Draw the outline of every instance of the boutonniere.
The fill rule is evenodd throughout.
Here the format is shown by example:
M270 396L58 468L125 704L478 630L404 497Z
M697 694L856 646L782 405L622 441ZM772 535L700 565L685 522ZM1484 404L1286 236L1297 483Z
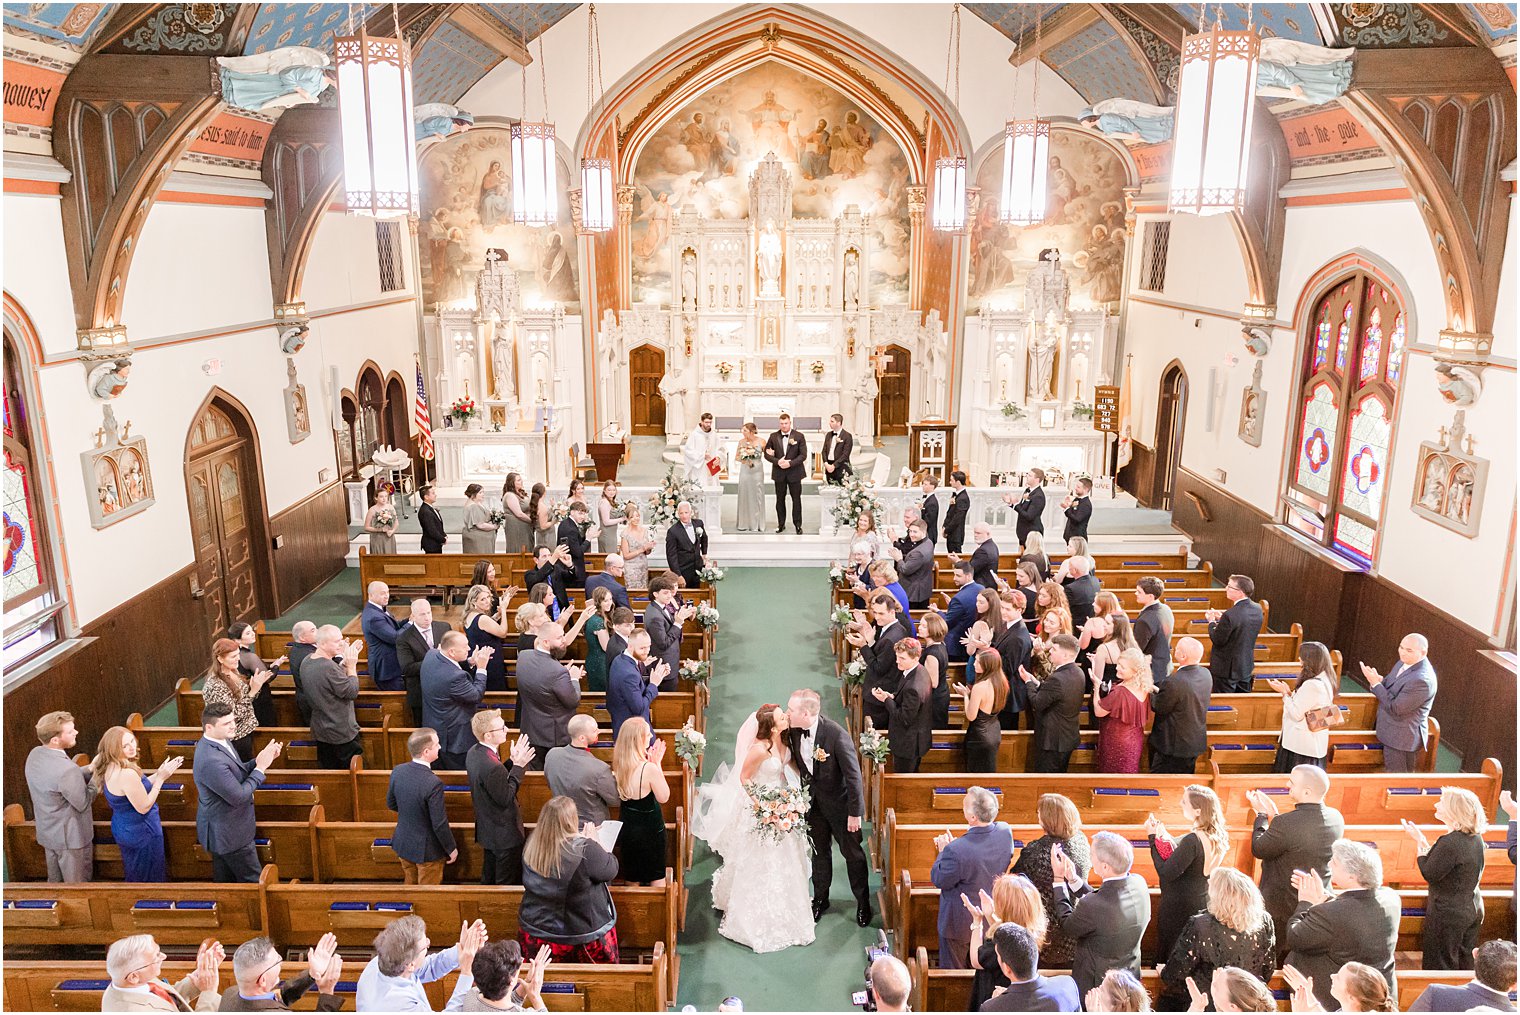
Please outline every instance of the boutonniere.
M814 760L821 763L829 760L830 755L822 748L818 746L813 753Z

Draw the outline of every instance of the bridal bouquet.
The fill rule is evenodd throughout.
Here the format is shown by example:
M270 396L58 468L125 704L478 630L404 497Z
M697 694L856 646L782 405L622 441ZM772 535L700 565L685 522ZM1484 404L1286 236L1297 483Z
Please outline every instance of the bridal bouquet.
M726 574L725 570L711 563L697 570L698 578L704 583L709 585L722 581Z
M694 616L696 623L705 631L714 629L718 625L720 614L716 607L704 602L696 605Z
M832 610L830 616L830 628L838 633L844 631L853 620L853 613L849 604L838 604Z
M693 729L693 721L690 717L677 732L674 741L674 749L677 757L694 770L699 769L706 745L705 735Z
M867 669L865 662L861 659L857 658L846 664L843 670L844 683L848 686L857 686L862 683Z
M686 660L681 663L679 670L679 676L693 682L700 682L704 683L709 679L711 672L711 665L709 661L703 660Z
M788 834L805 834L807 827L807 813L810 803L810 797L806 789L777 786L763 786L751 782L745 787L751 798L753 811L759 836L762 840L780 844Z
M867 724L865 729L859 737L859 746L862 754L879 765L884 763L890 755L890 746L888 738L875 728L871 719L867 718Z

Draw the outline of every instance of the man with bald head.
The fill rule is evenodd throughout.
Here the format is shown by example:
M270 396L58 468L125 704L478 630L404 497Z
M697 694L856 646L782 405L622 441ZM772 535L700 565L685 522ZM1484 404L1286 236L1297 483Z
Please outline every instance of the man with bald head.
M437 761L440 769L462 770L466 768L466 754L476 741L470 723L485 692L486 666L494 649L483 645L471 655L465 634L451 630L443 635L437 648L427 654L422 663L420 676L425 726L436 730L440 748Z
M396 641L396 651L412 726L419 727L424 725L421 685L421 672L422 662L429 652L438 646L443 636L452 629L446 621L434 621L430 601L424 598L412 600L408 622L401 629Z
M1428 658L1428 640L1422 634L1412 633L1404 637L1398 647L1399 662L1385 677L1364 662L1360 664L1362 674L1378 701L1376 733L1382 746L1385 770L1391 772L1414 772L1420 754L1426 749L1428 720L1437 690L1437 676Z
M359 647L344 640L340 627L325 624L315 631L315 651L303 666L303 674L312 711L310 725L320 768L342 770L349 768L350 759L364 753L354 705L359 689L357 666Z
M389 612L390 591L385 582L371 581L366 589L367 600L361 612L361 628L367 648L368 673L380 690L403 690L401 669L397 656L397 640L402 626Z
M607 819L610 808L619 804L620 800L614 775L609 765L592 754L590 749L600 734L596 720L591 715L577 714L569 718L567 726L568 743L554 748L547 753L544 769L548 785L554 795L570 797L575 803L580 822L599 825Z
M314 653L317 626L311 621L303 620L295 623L292 629L292 641L289 647L288 663L295 688L295 700L304 725L310 725L311 707L306 695L303 682L301 665Z
M1259 790L1251 790L1246 796L1255 813L1252 835L1252 855L1261 862L1260 888L1266 908L1275 922L1278 956L1285 954L1288 946L1287 925L1299 901L1299 891L1292 881L1295 871L1311 872L1329 888L1329 867L1333 844L1344 835L1344 820L1340 812L1323 804L1330 785L1330 778L1324 770L1312 765L1299 765L1292 770L1287 779L1288 797L1295 807L1280 816L1273 797Z
M1157 774L1193 774L1196 768L1197 758L1205 752L1207 745L1207 714L1212 688L1212 675L1201 664L1203 646L1198 639L1187 637L1180 640L1172 654L1177 666L1158 683L1152 701L1154 719L1150 738L1150 771Z
M533 770L542 770L549 750L569 743L567 723L578 712L584 668L579 665L565 666L554 655L568 643L563 628L551 623L540 628L532 649L519 651L516 664L518 703L517 721L522 732L534 747L534 759L530 766Z

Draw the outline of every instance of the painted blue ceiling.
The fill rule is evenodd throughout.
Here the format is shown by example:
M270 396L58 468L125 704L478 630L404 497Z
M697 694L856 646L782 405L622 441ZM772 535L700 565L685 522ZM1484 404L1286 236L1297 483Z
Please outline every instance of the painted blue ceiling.
M333 36L348 32L350 4L342 3L315 3L311 4L262 4L243 49L245 54L261 54L277 48L301 46L331 52ZM354 5L354 25L359 24L371 5Z
M1152 101L1153 95L1148 76L1133 52L1112 26L1100 20L1067 40L1045 51L1043 61L1065 79L1089 104L1113 97L1124 97Z
M1223 25L1230 29L1240 29L1246 26L1249 16L1254 13L1254 22L1263 35L1292 39L1317 45L1325 44L1315 20L1311 4L1302 3L1248 4L1223 4ZM1172 4L1190 25L1197 25L1199 18L1199 4ZM1208 5L1211 24L1215 5Z
M1495 41L1515 36L1517 19L1515 5L1508 3L1466 3L1462 5L1468 10L1474 23L1487 32L1490 38Z
M445 102L453 104L477 81L503 58L494 49L451 23L446 23L438 27L423 46L414 63L413 78L414 98L417 103Z
M6 28L32 34L77 49L85 48L91 36L116 9L116 4L5 3L3 19Z
M965 5L967 10L1017 44L1020 40L1021 30L1032 37L1037 23L1045 21L1068 5L1060 3L974 3Z

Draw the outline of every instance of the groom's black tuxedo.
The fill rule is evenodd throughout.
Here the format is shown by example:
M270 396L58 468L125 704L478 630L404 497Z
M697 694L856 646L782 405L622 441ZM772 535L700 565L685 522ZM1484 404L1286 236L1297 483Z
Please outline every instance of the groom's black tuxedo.
M859 831L848 832L848 819L853 816L864 817L863 786L859 764L850 735L837 723L820 715L811 738L800 727L788 730L789 743L803 782L810 790L809 830L813 848L813 895L815 904L828 904L833 875L831 839L837 844L845 861L852 892L859 905L869 909L869 870ZM820 761L815 753L820 749L828 756Z

